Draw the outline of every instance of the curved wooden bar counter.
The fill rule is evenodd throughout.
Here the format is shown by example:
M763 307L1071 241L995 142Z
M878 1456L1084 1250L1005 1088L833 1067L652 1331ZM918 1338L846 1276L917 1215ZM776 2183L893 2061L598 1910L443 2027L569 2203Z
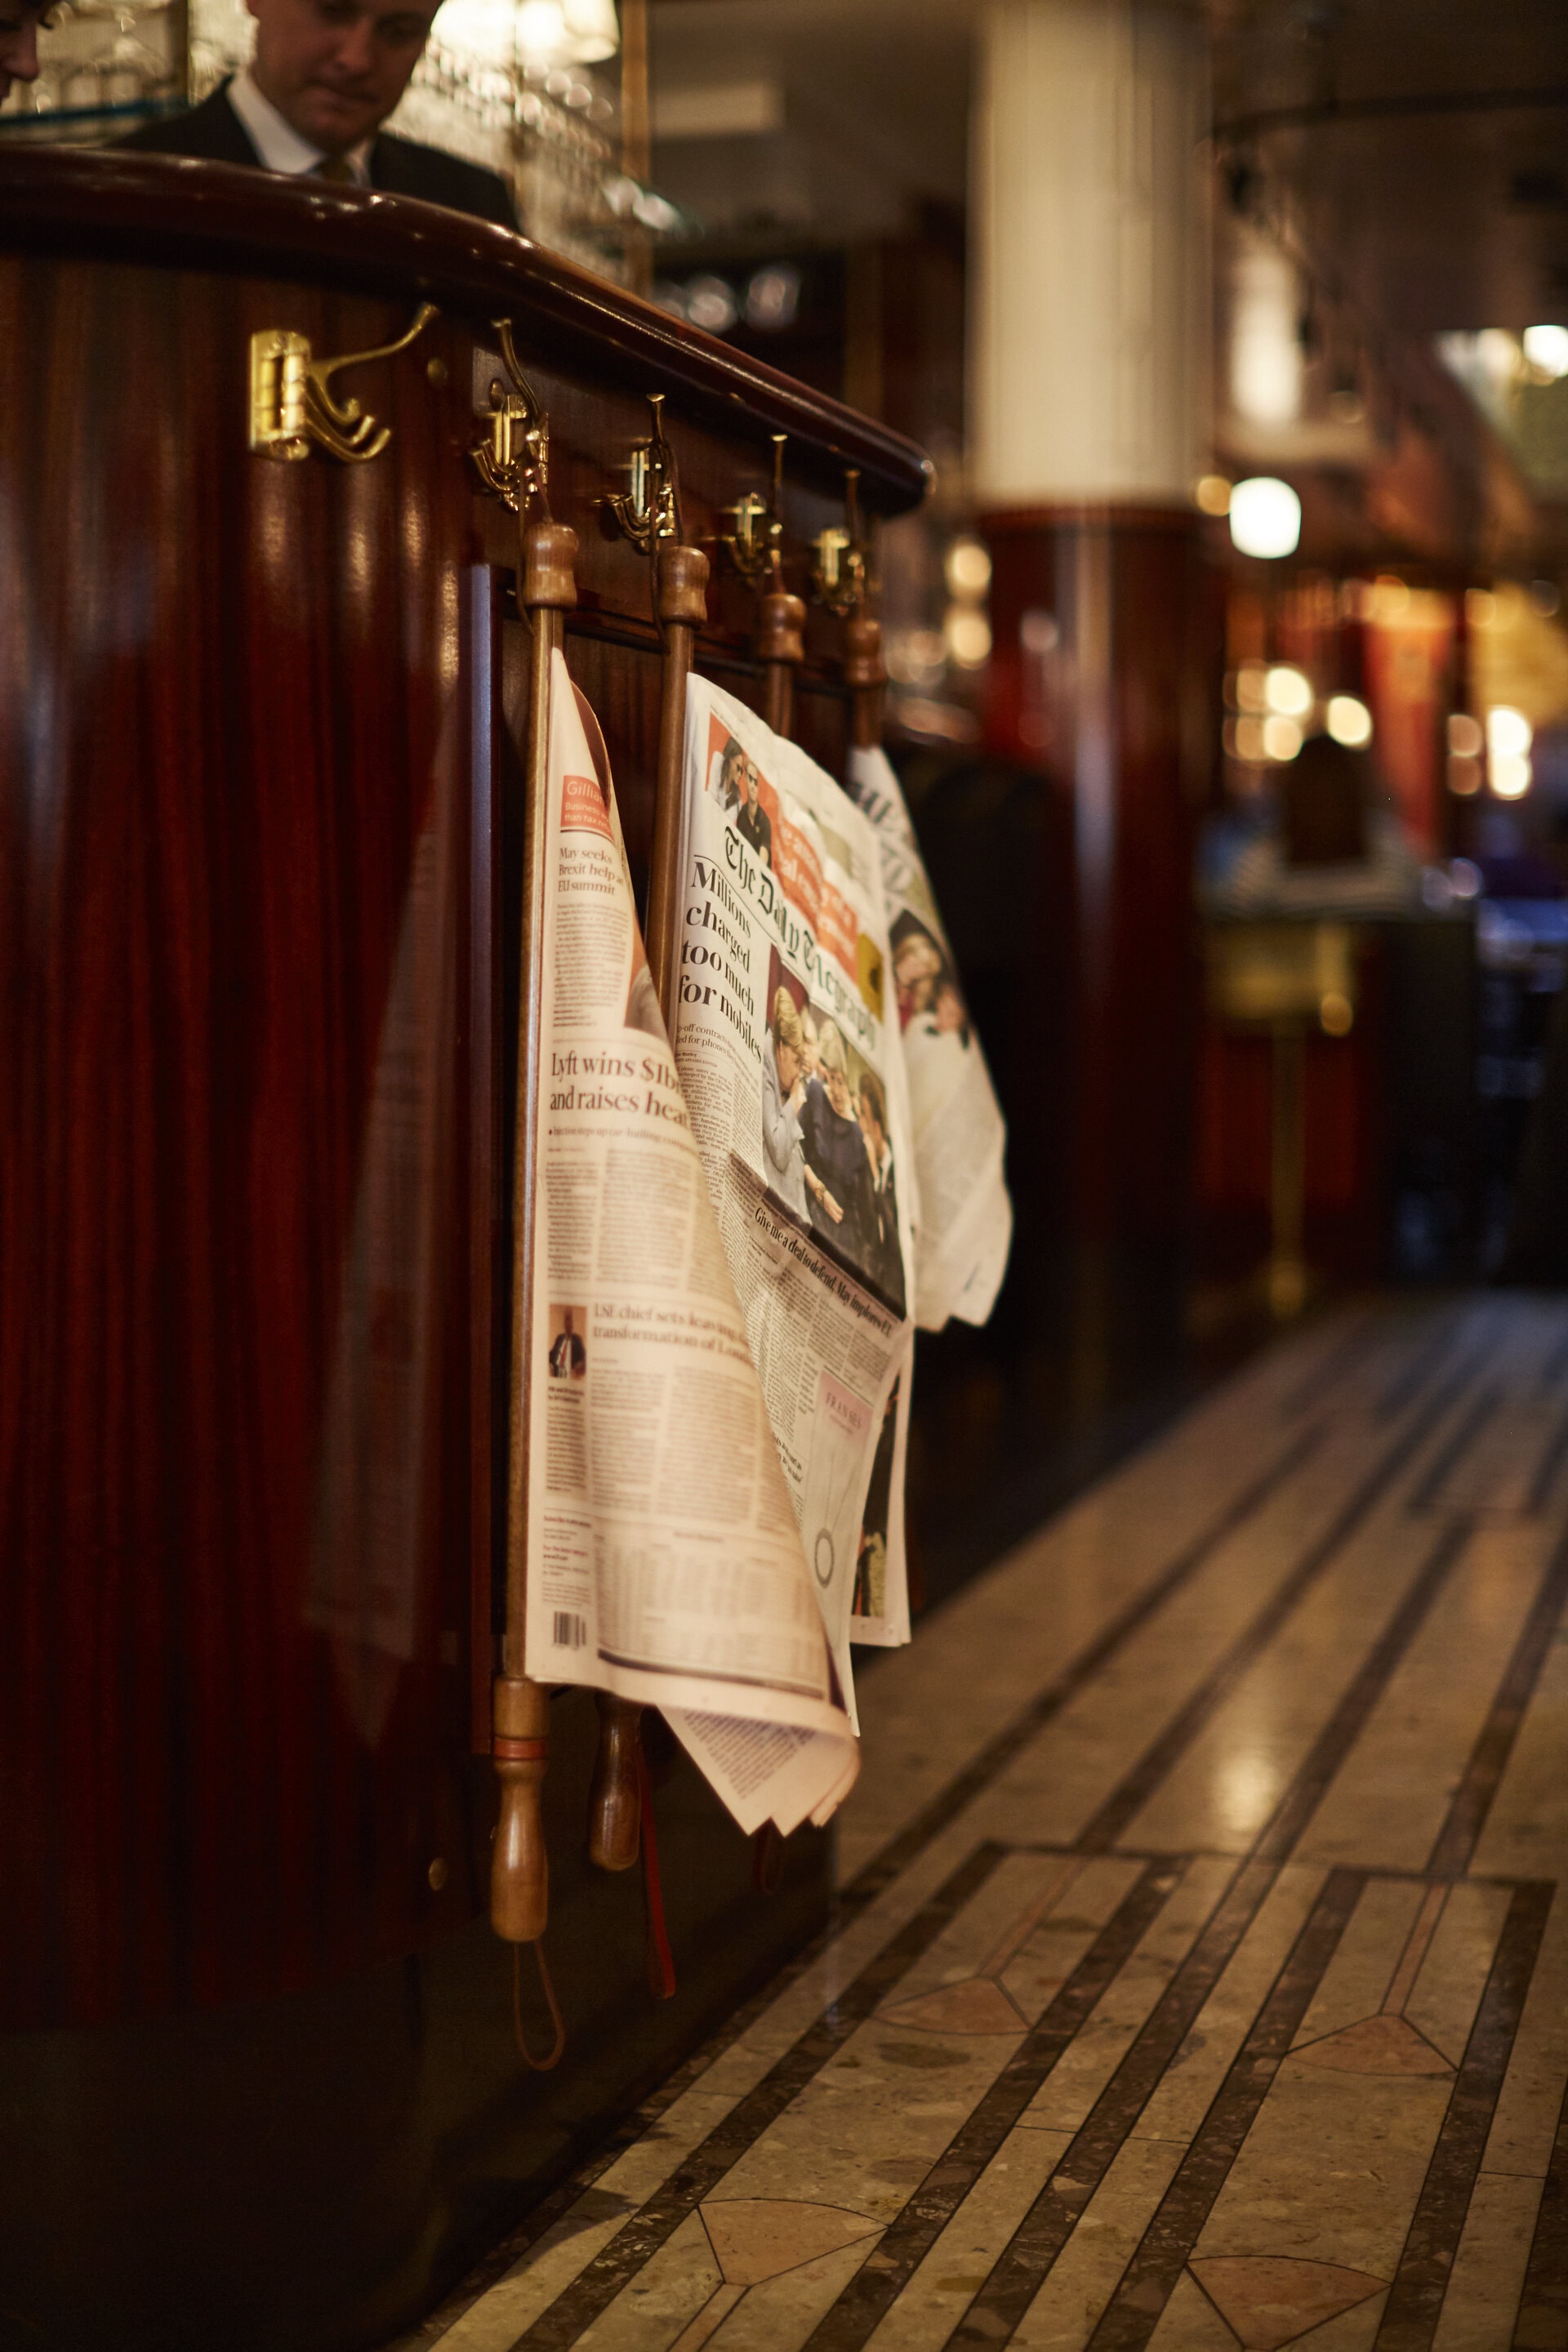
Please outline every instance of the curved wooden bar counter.
M635 864L648 852L661 662L644 561L600 521L660 391L690 540L711 543L787 432L786 538L804 583L811 537L839 518L846 466L873 513L914 503L926 468L910 445L502 231L405 200L171 159L40 150L0 154L0 1519L5 1605L0 1648L0 2345L310 2347L368 2343L410 2318L593 2126L798 1937L825 1901L825 1848L807 1837L772 1910L746 1894L746 1848L674 1759L659 1804L683 1993L656 2018L645 1998L636 1886L579 1873L594 1709L559 1701L551 1792L556 1967L576 2046L546 2095L521 2075L510 2043L510 1962L481 1921L494 1800L484 1746L503 1429L508 950L517 878L503 699L521 680L510 523L469 464L507 320L552 426L552 505L583 546L567 658L605 723ZM253 335L287 330L327 361L394 344L428 302L436 312L408 347L328 379L391 431L368 462L276 462L248 446ZM847 739L836 623L816 617L797 685L797 737L834 768ZM758 701L751 589L718 562L697 664Z

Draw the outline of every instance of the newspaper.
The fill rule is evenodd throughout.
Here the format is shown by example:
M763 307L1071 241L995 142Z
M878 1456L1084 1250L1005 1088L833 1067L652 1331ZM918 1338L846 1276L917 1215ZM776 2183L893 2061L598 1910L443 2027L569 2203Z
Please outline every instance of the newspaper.
M910 1132L896 1023L889 1019L889 950L876 835L837 784L738 702L704 680L689 685L681 847L680 956L675 1046L686 1098L778 1452L818 1591L838 1678L854 1719L849 1641L891 1643L910 1637L901 1496L912 1328L908 1312L913 1256Z
M803 1545L642 945L601 736L557 655L552 680L541 1055L541 1132L531 1385L527 1672L538 1681L585 1683L659 1707L743 1830L825 1820L855 1782L859 1753L826 1633L826 1613ZM868 1382L855 1366L837 1373L851 1421Z
M874 827L879 849L919 1192L914 1279L916 1321L936 1330L952 1316L978 1326L988 1318L1005 1269L1012 1236L1012 1210L1004 1171L1006 1127L957 979L956 970L897 777L882 750L857 748L850 756L849 785L857 804Z

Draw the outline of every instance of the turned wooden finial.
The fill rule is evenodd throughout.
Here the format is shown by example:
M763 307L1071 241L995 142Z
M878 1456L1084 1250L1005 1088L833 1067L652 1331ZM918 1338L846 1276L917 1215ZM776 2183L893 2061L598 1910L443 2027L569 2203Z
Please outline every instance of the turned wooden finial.
M882 656L880 623L862 610L850 614L845 625L845 650L843 667L844 681L852 692L868 691L881 687L887 679Z
M778 588L763 595L758 601L758 621L755 644L757 654L763 662L798 665L805 659L804 633L806 613L805 603L800 597Z
M542 1788L548 1757L549 1693L542 1685L505 1675L495 1680L492 1696L492 1758L500 1790L500 1813L492 1853L490 1922L499 1937L514 1944L535 1942L544 1934L548 1917L548 1873L542 1812Z
M640 1768L640 1705L601 1692L595 1695L601 1729L589 1803L588 1855L595 1865L615 1873L629 1869L638 1861L640 1848L641 1774Z
M690 546L660 544L657 570L658 618L666 625L676 625L697 630L707 621L707 590L710 573L709 559L700 549Z
M525 607L563 610L574 608L577 599L574 568L578 547L577 534L568 526L551 522L535 524L522 531L523 570L520 601Z

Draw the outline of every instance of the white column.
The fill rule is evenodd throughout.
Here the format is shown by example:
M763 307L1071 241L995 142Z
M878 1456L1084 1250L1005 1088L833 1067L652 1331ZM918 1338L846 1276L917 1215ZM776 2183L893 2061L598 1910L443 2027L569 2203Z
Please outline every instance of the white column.
M1081 502L1186 506L1207 457L1210 309L1206 52L1199 23L1139 0L993 0L981 19L972 172L972 436L977 502L990 510Z

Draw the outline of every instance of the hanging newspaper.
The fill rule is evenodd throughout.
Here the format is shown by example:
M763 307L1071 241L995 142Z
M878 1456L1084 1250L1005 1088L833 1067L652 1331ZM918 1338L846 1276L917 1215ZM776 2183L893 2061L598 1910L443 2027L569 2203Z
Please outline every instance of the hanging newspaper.
M731 697L694 678L688 694L677 1057L706 1177L786 1480L821 1600L836 1665L853 1715L848 1642L897 1643L910 1638L902 1506L910 1360L911 1152L896 1024L891 1021L887 936L875 833L835 782Z
M1012 1209L1004 1172L1005 1128L985 1063L975 1037L901 791L890 763L881 749L857 749L851 752L849 783L857 804L876 829L890 936L891 959L910 1102L919 1197L914 1285L916 1319L923 1328L938 1329L952 1316L977 1325L987 1320L1005 1268L1012 1234Z
M585 1683L659 1707L742 1828L826 1819L855 1782L859 1757L736 1298L640 939L602 739L557 655L552 682L541 1050L541 1157L531 1344L527 1673L538 1681Z

